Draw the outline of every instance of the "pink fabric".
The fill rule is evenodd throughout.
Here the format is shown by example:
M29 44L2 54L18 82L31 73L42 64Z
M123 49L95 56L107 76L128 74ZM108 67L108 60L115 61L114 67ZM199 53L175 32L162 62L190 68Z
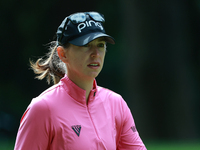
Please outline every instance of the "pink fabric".
M146 150L146 149L135 127L134 121L130 111L127 105L121 96L107 89L97 86L94 80L94 88L91 92L89 98L88 105L86 104L85 97L85 91L77 86L66 76L57 84L50 88L34 99L28 107L22 118L18 132L14 150L88 150Z

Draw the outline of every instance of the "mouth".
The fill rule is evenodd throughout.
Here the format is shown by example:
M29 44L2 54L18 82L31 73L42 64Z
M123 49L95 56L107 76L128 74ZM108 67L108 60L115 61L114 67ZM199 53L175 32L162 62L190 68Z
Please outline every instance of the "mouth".
M93 68L97 68L101 65L97 62L93 62L89 64L88 63L88 67Z

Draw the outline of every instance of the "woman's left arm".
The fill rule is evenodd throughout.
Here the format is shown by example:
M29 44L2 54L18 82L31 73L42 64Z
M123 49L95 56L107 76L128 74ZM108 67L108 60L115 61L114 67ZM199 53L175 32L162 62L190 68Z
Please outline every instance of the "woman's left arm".
M135 123L133 117L129 108L124 100L121 101L122 112L121 117L122 115L121 121L122 121L121 125L121 129L120 133L119 142L117 146L117 150L147 150L143 142L140 137L135 125Z

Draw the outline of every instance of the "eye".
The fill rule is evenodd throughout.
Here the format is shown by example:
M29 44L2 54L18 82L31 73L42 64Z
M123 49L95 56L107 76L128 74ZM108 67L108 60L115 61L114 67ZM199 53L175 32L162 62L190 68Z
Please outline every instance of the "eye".
M100 43L99 42L98 47L103 47L104 48L105 47L105 43Z

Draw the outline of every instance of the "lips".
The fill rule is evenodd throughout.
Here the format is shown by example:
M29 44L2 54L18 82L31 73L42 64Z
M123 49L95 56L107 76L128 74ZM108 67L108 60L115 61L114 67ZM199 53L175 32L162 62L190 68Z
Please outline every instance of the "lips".
M93 62L89 64L88 63L88 67L93 68L98 68L100 65L101 64L97 62Z

